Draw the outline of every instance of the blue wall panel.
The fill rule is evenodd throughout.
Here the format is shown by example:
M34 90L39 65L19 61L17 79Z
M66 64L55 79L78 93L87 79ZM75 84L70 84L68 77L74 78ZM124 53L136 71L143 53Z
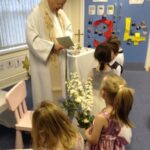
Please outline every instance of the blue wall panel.
M147 26L147 27L149 31L150 25L150 18L148 14L148 13L150 6L150 1L147 1L145 0L144 4L133 5L129 5L128 0L120 0L119 3L119 5L122 5L120 12L121 18L122 21L119 21L118 24L118 30L120 30L120 35L119 35L122 40L123 38L124 31L125 25L125 18L127 17L131 17L132 21L139 25L140 25L143 20ZM144 63L145 61L147 51L148 41L148 33L147 31L146 40L146 41L138 43L140 44L136 46L135 47L132 43L130 46L125 43L127 42L122 41L122 46L124 50L125 56L125 61L128 62L137 62ZM133 28L132 28L134 32L141 32L141 35L143 31L141 30L136 30L134 26Z
M145 4L135 4L129 5L129 1L127 0L108 0L108 2L93 2L93 0L85 0L85 23L84 30L85 28L84 37L85 41L84 42L84 46L89 46L94 47L93 44L93 39L95 38L94 29L93 27L92 29L92 33L90 38L88 37L89 35L87 31L89 25L88 21L91 17L93 22L98 19L100 19L103 17L96 14L94 15L89 15L88 13L88 9L89 5L95 5L97 9L97 5L103 5L106 7L109 5L113 4L115 7L115 11L114 16L110 15L106 15L107 18L111 20L115 20L116 22L114 25L114 31L116 31L116 33L115 34L119 36L121 40L122 46L124 50L125 58L125 62L130 63L145 63L146 53L147 53L148 39L148 32L150 31L147 32L147 35L145 35L146 39L146 41L138 43L140 44L136 46L131 43L129 46L126 41L123 41L123 37L125 28L125 18L127 17L131 17L132 21L138 25L140 25L142 21L144 21L147 27L147 28L149 31L150 26L150 18L148 15L149 10L150 6L150 2L149 0L145 0L144 3ZM131 28L133 32L133 33L138 32L140 32L142 35L143 33L143 29L137 30L136 27L132 26Z

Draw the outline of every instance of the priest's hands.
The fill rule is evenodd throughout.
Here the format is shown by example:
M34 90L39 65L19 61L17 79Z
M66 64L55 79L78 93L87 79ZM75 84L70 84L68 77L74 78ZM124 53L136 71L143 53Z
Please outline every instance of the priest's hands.
M64 48L61 44L57 43L58 44L54 44L53 51L54 53L58 54L62 51L61 50L65 49Z

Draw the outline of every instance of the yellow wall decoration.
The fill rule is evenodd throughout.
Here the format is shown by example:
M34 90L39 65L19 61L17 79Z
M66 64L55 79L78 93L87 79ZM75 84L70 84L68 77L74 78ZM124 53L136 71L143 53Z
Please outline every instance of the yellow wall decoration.
M147 40L146 39L146 37L142 37L140 33L141 32L137 32L133 35L130 35L131 25L131 18L129 17L128 16L125 20L125 26L124 39L122 40L126 41L131 40L132 41L134 45L138 45L139 43L139 42Z

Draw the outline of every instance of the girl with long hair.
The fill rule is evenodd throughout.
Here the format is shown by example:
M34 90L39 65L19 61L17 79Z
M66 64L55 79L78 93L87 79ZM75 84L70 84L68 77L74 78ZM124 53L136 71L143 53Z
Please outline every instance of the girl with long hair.
M129 114L131 110L133 102L133 89L129 88L126 84L126 81L121 77L117 75L113 74L104 77L101 83L100 90L100 94L103 98L105 100L106 106L100 113L98 113L94 120L92 125L85 132L86 137L88 142L86 146L86 150L125 150L125 145L129 143L130 143L131 137L131 129L133 126L130 120L129 119Z
M43 101L39 107L34 111L32 121L33 128L32 132L33 144L34 150L38 150L42 149L47 150L83 150L84 148L84 144L83 139L73 126L68 118L64 113L58 106L54 104L49 102Z

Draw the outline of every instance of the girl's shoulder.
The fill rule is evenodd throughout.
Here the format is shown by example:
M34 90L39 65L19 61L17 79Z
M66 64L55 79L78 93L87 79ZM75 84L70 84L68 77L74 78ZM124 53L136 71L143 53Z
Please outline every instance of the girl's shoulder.
M110 122L111 124L111 113L107 111L104 109L96 116L96 117L94 121L93 122L93 126L97 121L97 125L99 122L102 126L103 124L103 131L107 130L107 127L108 129Z
M110 117L110 112L109 112L104 109L100 112L100 115L107 119L111 118Z
M98 114L97 115L94 120L93 123L93 125L95 121L99 122L104 125L107 126L107 125L109 121L110 115L110 113L104 110L103 110Z

